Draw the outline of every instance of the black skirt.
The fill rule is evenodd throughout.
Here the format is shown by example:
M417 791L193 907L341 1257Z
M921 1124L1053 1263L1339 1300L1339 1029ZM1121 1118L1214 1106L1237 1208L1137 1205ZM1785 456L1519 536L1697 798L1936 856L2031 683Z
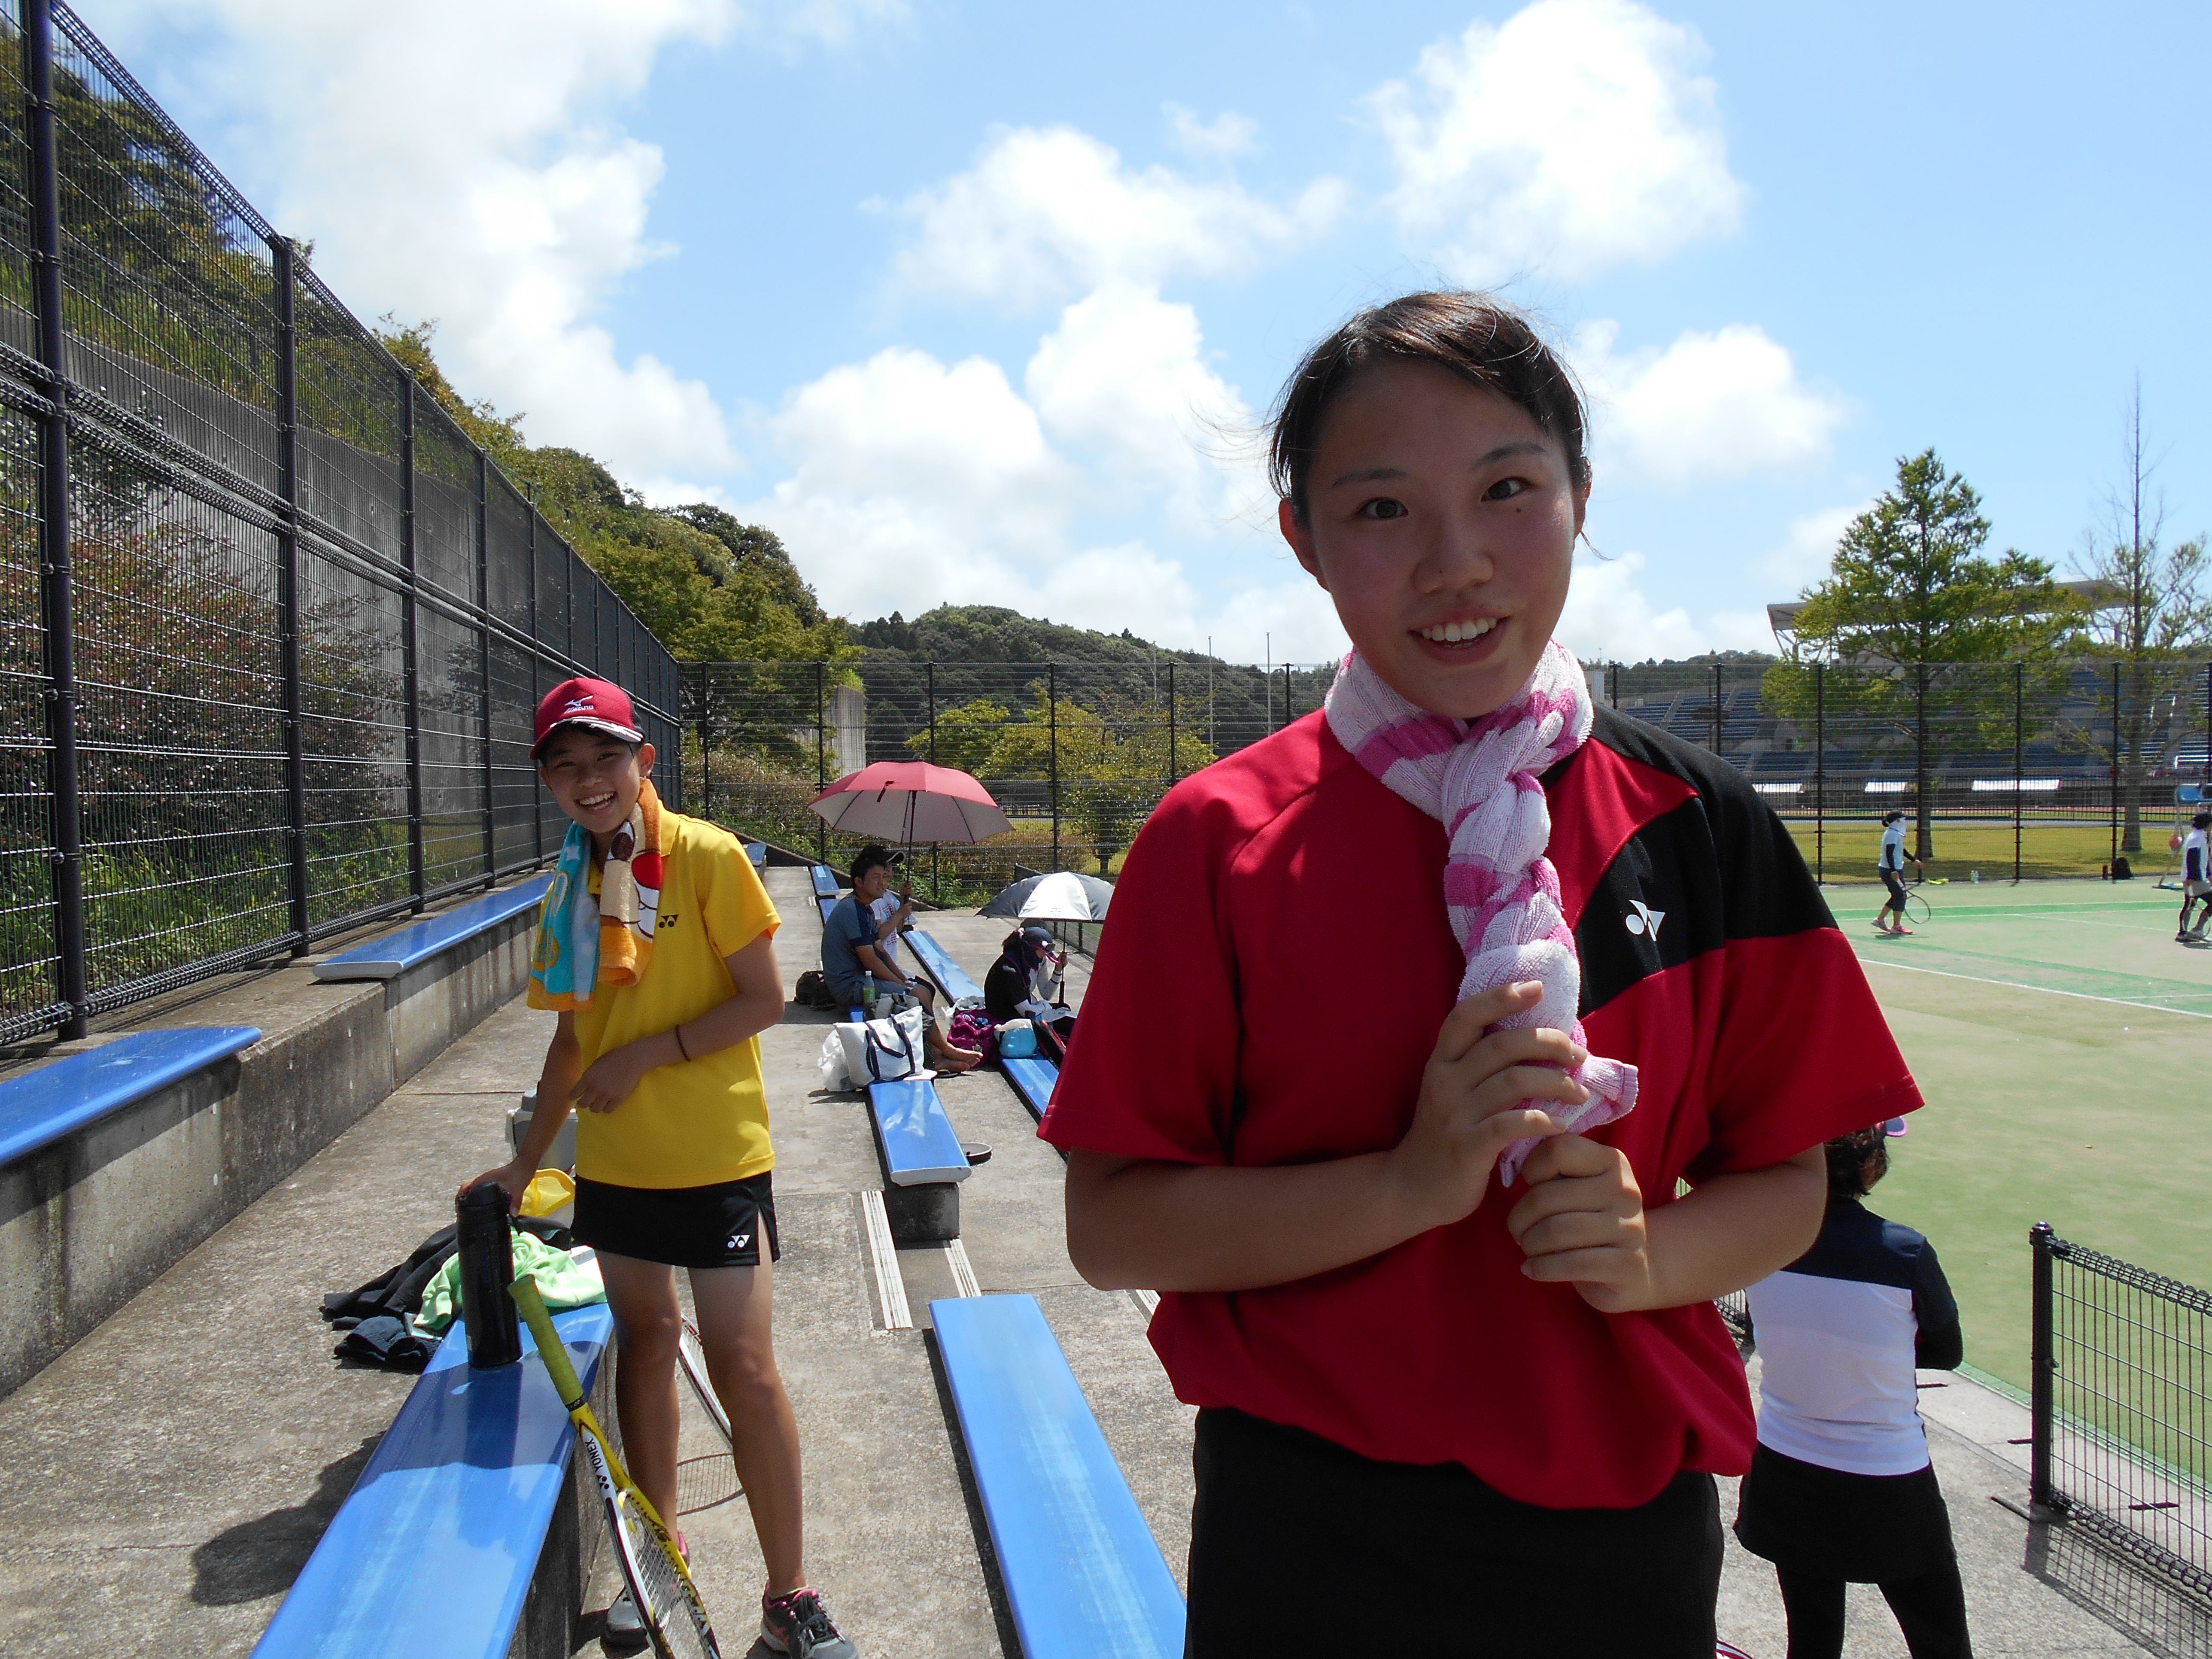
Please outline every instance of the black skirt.
M1548 1510L1512 1500L1458 1465L1419 1466L1373 1461L1314 1435L1218 1407L1198 1413L1186 1659L1283 1659L1283 1656L1360 1651L1485 1657L1528 1650L1571 1659L1710 1659L1715 1650L1715 1607L1723 1552L1714 1480L1709 1474L1680 1474L1649 1504L1630 1510Z
M576 1242L608 1254L687 1268L711 1268L758 1266L764 1242L771 1261L781 1259L770 1171L744 1180L690 1188L660 1189L628 1188L578 1177L572 1231Z
M1735 1534L1746 1549L1780 1565L1856 1583L1877 1583L1912 1577L1954 1555L1948 1512L1932 1464L1911 1474L1893 1476L1859 1475L1790 1458L1761 1444L1740 1490Z

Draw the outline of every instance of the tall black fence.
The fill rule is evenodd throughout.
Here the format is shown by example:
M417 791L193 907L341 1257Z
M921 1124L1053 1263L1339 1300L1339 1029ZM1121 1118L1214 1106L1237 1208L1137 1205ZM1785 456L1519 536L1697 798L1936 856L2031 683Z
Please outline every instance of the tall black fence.
M1313 711L1326 691L1334 668L1279 665L1266 668L1204 662L933 663L870 658L855 663L684 663L680 669L695 809L739 830L832 858L860 844L826 832L806 803L831 781L879 760L925 760L969 772L984 782L1015 823L1012 832L981 847L932 848L925 872L927 891L947 901L1012 881L1024 868L1111 871L1158 799L1182 776Z
M2212 1294L2063 1240L2043 1223L2033 1228L2031 1498L2042 1512L2066 1520L2200 1598L2212 1598Z
M2148 659L1982 664L1835 665L1795 662L1611 665L1590 672L1600 695L1613 705L1719 755L1742 771L1796 833L1808 861L1822 880L1873 880L1881 812L1901 806L1914 816L1914 849L1934 875L1987 880L2107 873L2124 858L2136 874L2155 875L2173 863L2168 838L2190 814L2204 809L2212 769L2212 662L2198 654Z
M266 224L60 0L0 0L0 1042L56 1028L75 1036L89 1017L529 866L556 849L565 823L538 789L526 754L537 697L570 672L595 672L629 687L665 763L663 792L682 799L674 660L308 268L303 252Z

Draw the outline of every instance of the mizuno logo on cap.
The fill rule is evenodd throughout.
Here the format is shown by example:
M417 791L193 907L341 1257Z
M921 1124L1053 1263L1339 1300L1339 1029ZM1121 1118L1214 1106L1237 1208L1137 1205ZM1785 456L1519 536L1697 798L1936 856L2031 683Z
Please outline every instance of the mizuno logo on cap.
M593 698L588 695L569 699L564 707L564 713L574 713L580 710L589 710L594 707Z
M1652 909L1639 899L1633 899L1629 902L1634 913L1624 918L1625 927L1632 934L1647 938L1656 944L1657 933L1667 913Z

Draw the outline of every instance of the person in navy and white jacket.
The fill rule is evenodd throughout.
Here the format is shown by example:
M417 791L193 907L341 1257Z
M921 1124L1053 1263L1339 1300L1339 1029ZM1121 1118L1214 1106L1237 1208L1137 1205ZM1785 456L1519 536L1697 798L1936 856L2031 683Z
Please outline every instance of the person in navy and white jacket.
M1917 1405L1916 1369L1955 1369L1964 1356L1958 1308L1932 1247L1921 1233L1871 1212L1860 1201L1889 1170L1886 1129L1878 1126L1826 1143L1830 1197L1821 1234L1803 1257L1748 1288L1749 1313L1762 1370L1757 1450L1741 1490L1735 1534L1746 1548L1775 1564L1789 1623L1789 1659L1837 1659L1843 1649L1846 1582L1877 1583L1899 1621L1913 1659L1964 1659L1971 1651L1963 1591L1949 1522Z

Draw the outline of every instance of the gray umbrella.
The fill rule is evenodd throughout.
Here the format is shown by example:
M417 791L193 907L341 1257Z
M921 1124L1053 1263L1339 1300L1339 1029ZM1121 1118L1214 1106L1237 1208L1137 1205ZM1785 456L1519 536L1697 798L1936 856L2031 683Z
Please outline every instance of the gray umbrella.
M1042 921L1096 922L1105 919L1114 892L1112 884L1098 878L1071 872L1060 872L1019 879L994 896L979 912L981 916Z

